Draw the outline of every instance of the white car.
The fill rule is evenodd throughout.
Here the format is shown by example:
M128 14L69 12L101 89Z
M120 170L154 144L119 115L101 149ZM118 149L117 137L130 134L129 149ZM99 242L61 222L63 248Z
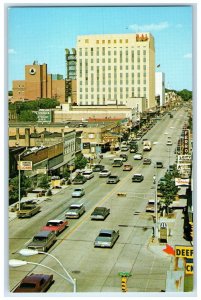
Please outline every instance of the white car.
M82 177L83 176L88 180L94 177L93 171L89 169L86 169L88 170L84 170L82 173Z
M84 215L85 209L85 207L83 203L73 203L75 204L71 204L69 208L65 214L65 217L68 218L79 218L83 213Z
M99 177L109 177L107 176L111 175L111 171L107 169L102 170L99 174Z
M73 192L72 193L72 197L81 197L86 194L85 193L85 192L83 188L75 188Z
M172 141L170 140L169 139L166 143L166 145L171 146L172 145Z
M142 154L138 153L137 153L133 156L134 160L141 160L143 158Z

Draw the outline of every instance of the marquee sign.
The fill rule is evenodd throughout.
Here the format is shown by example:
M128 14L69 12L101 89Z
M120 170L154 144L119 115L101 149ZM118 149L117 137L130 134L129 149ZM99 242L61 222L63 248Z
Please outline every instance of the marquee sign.
M148 37L147 34L136 34L136 41L139 42L144 41L148 41Z

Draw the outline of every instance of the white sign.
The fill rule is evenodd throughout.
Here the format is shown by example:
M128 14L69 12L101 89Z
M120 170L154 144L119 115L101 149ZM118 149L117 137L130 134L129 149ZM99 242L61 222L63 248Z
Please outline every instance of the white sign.
M18 170L32 170L32 161L18 161Z
M178 155L178 164L191 164L192 160L191 155Z
M179 178L175 178L175 186L189 186L190 182L190 180L188 179Z

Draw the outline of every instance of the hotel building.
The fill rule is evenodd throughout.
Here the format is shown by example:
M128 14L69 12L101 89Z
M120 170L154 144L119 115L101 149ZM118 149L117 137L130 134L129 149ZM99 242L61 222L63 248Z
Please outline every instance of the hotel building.
M95 105L99 106L108 105L126 105L128 99L142 98L146 100L146 108L153 108L156 106L155 99L155 58L154 37L149 33L141 33L137 34L115 34L93 35L77 36L77 67L76 71L77 77L77 105Z

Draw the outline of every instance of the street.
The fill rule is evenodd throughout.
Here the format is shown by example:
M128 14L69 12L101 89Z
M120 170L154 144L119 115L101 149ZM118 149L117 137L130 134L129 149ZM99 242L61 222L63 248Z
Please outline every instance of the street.
M120 181L116 184L106 184L107 178L99 178L98 173L94 173L95 176L84 184L85 194L80 200L72 199L71 194L76 185L68 186L50 199L41 203L41 212L29 219L14 219L9 222L9 259L25 259L31 262L41 263L61 273L60 266L51 258L41 254L31 257L23 257L16 252L25 247L36 232L37 233L46 222L51 219L65 219L65 211L71 203L84 201L86 213L77 220L69 220L69 227L57 237L57 241L48 251L62 262L65 267L77 281L77 292L81 293L94 292L112 292L121 293L121 279L118 272L128 272L132 275L128 280L128 292L159 292L166 289L166 274L171 262L171 256L163 253L159 245L155 252L150 246L154 228L153 214L145 212L147 201L155 198L155 190L153 182L153 175L158 180L164 175L169 165L174 164L176 156L174 152L184 124L186 116L183 108L173 113L175 117L171 119L165 114L144 137L152 140L153 146L151 152L144 152L143 156L152 159L152 165L143 165L142 160L133 160L133 153L128 153L128 163L132 164L133 170L129 172L123 172L122 167L112 168L112 157L105 155L101 162L108 169L112 171L112 175L119 175ZM27 265L19 268L9 268L9 274L10 280L8 290L12 291L23 277L30 272L51 274L51 271L39 266ZM94 240L101 229L116 229L120 231L120 236L112 249L94 248ZM72 285L54 273L55 283L49 288L48 293L59 293L72 292ZM110 209L110 214L105 221L91 221L90 216L95 206L104 206ZM134 173L140 173L145 177L142 182L136 183L131 180ZM156 161L162 161L165 168L159 169L153 168ZM172 138L173 146L166 146L167 136ZM142 144L139 140L139 152L142 152ZM118 196L117 193L125 193L127 196ZM177 239L182 240L182 236Z

